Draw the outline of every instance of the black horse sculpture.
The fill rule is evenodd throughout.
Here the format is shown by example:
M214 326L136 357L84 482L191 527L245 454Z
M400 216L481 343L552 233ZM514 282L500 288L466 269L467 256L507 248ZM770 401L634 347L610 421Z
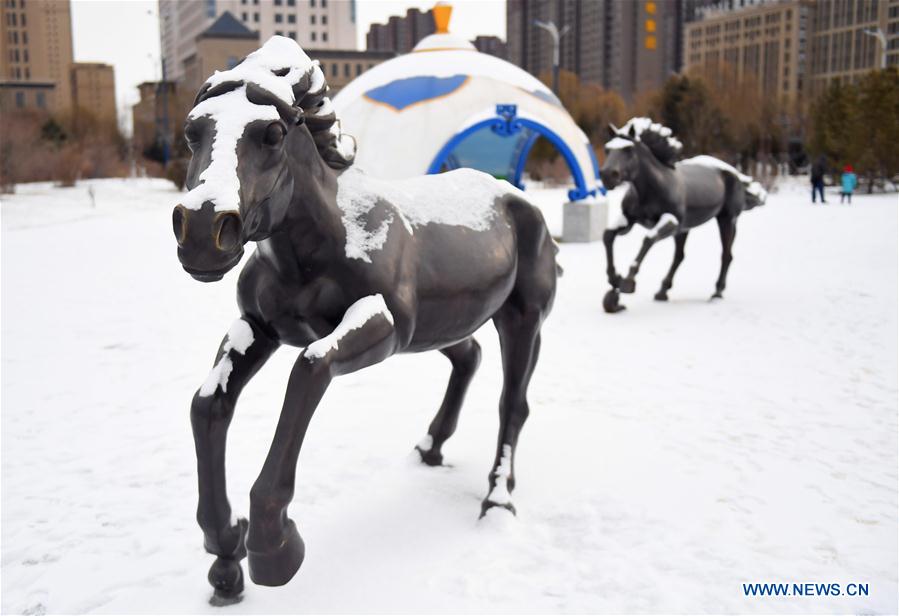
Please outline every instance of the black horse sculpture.
M612 287L603 300L604 309L611 314L626 308L619 301L620 293L634 293L636 286L635 277L645 256L655 243L673 235L676 243L673 262L654 299L666 302L676 272L684 257L684 249L689 230L715 218L719 227L723 248L720 272L712 298L721 298L726 285L727 272L732 260L732 247L736 232L736 220L742 212L764 203L767 195L760 184L721 160L708 156L700 156L674 163L683 148L669 128L654 123L648 118L633 118L620 130L610 124L611 140L605 144L606 159L600 171L602 181L607 188L612 189L625 182L629 184L622 201L622 217L610 224L603 237L607 258L607 276ZM636 223L650 229L637 255L624 278L617 274L614 263L613 246L615 238L630 231Z
M286 509L293 498L298 455L313 412L333 377L369 367L396 353L438 350L451 361L452 371L443 402L417 449L424 464L441 465L441 448L454 431L463 398L481 357L472 333L491 318L499 334L504 374L498 443L481 515L493 506L515 511L509 496L515 485L514 462L518 435L529 413L526 392L539 353L541 324L552 307L557 281L556 250L541 214L510 185L471 169L391 183L373 179L351 166L356 143L339 129L321 69L290 39L276 36L230 71L213 74L199 93L184 130L192 152L185 197L172 214L182 267L198 281L217 281L240 261L246 241L258 245L239 276L237 294L240 316L223 339L210 375L194 396L190 412L198 463L199 501L197 517L205 536L205 550L218 557L209 572L214 604L237 601L244 587L240 560L248 554L251 580L263 585L283 585L293 577L304 559L304 544ZM225 436L241 390L281 343L302 348L289 377L284 403L268 456L251 490L249 522L232 518L225 482Z

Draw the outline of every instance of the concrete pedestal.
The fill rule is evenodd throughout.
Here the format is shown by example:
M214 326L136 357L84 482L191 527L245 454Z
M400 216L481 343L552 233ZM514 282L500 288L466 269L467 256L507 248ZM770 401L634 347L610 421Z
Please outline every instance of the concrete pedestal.
M563 227L562 242L591 242L600 240L607 224L608 210L608 205L605 199L599 200L572 202L566 203L563 207Z

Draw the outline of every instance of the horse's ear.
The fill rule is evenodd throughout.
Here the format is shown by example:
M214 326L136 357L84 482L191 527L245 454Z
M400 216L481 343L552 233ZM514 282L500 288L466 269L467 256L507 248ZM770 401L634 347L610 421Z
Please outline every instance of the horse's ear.
M631 124L628 131L628 135L631 139L635 139L637 135L636 134L635 128L634 124Z
M607 128L609 135L610 138L615 138L615 137L619 136L619 130L614 124L610 123L609 123Z

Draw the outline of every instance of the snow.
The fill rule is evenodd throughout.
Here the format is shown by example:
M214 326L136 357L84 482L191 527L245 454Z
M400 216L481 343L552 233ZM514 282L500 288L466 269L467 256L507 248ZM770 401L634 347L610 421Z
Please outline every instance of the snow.
M189 418L190 401L237 312L234 295L239 267L217 284L197 284L179 266L169 220L178 193L159 180L91 181L64 190L35 184L0 198L2 234L2 573L2 613L523 613L896 613L897 588L897 195L855 195L851 206L810 206L807 177L773 191L767 205L742 215L725 300L709 302L721 258L715 223L693 230L668 303L652 301L674 253L671 239L658 243L644 260L635 294L622 297L628 311L606 316L600 305L606 286L602 243L562 245L558 259L564 270L553 312L547 319L529 397L531 413L516 450L516 516L478 518L495 454L501 379L499 345L491 323L477 333L484 357L468 391L456 434L442 447L447 467L425 467L412 449L441 403L451 365L438 353L401 356L334 381L305 436L291 512L307 545L306 561L290 585L272 589L247 583L245 599L236 609L211 608L206 573L212 563L195 520L196 468ZM236 515L247 515L249 491L265 459L298 349L281 348L244 390L232 422L227 447L229 492ZM745 598L742 582L869 582L871 596ZM616 241L616 254L623 265L638 251L642 236L633 232Z
M511 193L524 197L523 193L507 182L498 180L487 174L471 169L459 169L445 173L396 181L386 181L371 177L358 167L350 167L338 177L337 203L343 214L342 219L347 235L346 256L371 262L370 253L383 247L393 218L389 216L373 231L369 231L366 216L379 201L386 200L396 207L407 230L413 234L414 228L433 223L466 227L476 231L488 230L494 213L494 203L496 199Z
M324 79L320 69L310 59L295 40L277 35L270 38L262 47L248 55L241 63L226 71L217 71L205 82L214 87L224 82L239 81L257 84L289 105L296 103L292 88L306 75L317 68L317 75L313 76L312 83L323 83ZM289 70L282 76L275 75L273 71L280 71L285 68Z
M682 148L682 144L676 137L672 136L671 129L660 124L653 122L649 117L633 117L618 131L623 135L633 129L635 137L639 139L640 135L644 132L649 131L656 133L663 137L667 138L668 144L674 149L680 151Z
M680 224L678 219L673 214L667 213L663 213L655 226L648 231L647 235L650 239L654 239L666 225L673 224L677 226Z
M474 45L462 36L450 33L435 33L425 37L411 50L416 53L425 52L453 50L458 50L477 51Z
M206 380L200 388L199 395L203 397L213 396L217 388L221 388L222 392L227 392L227 385L233 366L229 351L234 351L241 355L245 354L246 350L252 345L254 338L250 325L242 319L236 319L226 337L223 347L223 355L210 372Z
M339 348L340 341L352 331L361 328L371 319L380 314L386 318L391 325L393 324L393 317L386 304L381 293L361 298L352 304L347 310L337 328L330 334L314 342L307 347L303 355L307 359L311 361L324 357L330 352Z
M620 137L615 137L606 143L604 147L608 150L622 149L629 148L634 146L634 142L628 139Z
M279 113L274 105L258 105L251 102L246 98L246 86L242 86L230 92L206 99L193 108L189 115L191 119L207 116L215 121L215 135L212 147L210 163L199 176L200 183L185 195L180 202L185 208L199 210L205 201L213 201L215 211L238 211L240 200L240 184L237 172L238 161L237 154L237 142L243 135L246 125L257 120L274 121L279 119Z

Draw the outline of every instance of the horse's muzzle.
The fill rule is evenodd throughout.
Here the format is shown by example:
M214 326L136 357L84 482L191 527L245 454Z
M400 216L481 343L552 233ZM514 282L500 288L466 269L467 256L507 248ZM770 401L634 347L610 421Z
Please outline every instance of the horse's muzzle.
M243 225L239 213L232 211L216 212L211 202L205 202L199 210L189 209L180 204L175 207L172 216L173 231L178 244L178 257L184 269L195 279L204 282L213 282L219 280L240 261L243 254Z

